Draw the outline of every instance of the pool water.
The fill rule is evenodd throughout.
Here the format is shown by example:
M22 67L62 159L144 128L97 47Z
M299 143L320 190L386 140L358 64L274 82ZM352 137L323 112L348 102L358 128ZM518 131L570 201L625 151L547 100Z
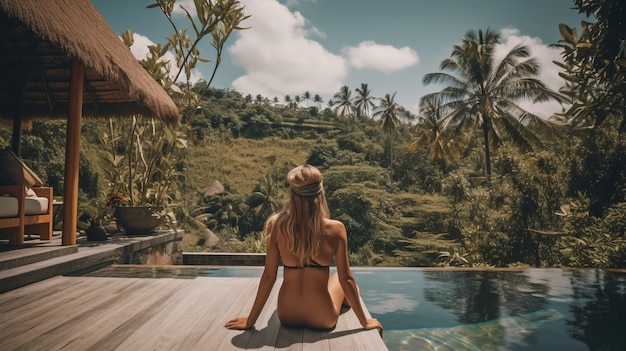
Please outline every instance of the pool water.
M390 351L409 350L473 350L480 351L499 350L568 351L585 350L626 351L626 341L623 334L626 330L626 272L595 270L534 269L515 271L493 271L396 268L354 268L353 271L360 288L362 298L371 314L380 320L385 327L384 340ZM89 276L126 276L152 278L168 277L189 278L200 276L229 277L261 277L262 267L241 268L237 267L220 268L194 267L168 268L114 266L93 272Z

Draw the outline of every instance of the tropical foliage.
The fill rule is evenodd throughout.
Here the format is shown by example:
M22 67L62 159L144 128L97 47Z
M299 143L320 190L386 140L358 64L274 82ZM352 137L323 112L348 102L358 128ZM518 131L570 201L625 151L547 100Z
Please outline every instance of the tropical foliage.
M538 61L530 56L530 50L525 45L518 45L506 54L502 60L496 61L494 53L499 40L499 35L489 30L477 32L469 31L463 39L461 44L454 45L450 58L443 61L440 66L442 71L425 75L423 80L424 84L440 83L446 86L439 92L426 95L422 98L423 104L431 106L439 105L446 128L455 128L459 130L470 128L479 130L482 134L485 156L486 176L491 177L491 149L507 141L512 143L524 151L536 151L542 146L540 135L555 130L546 120L519 107L518 99L527 99L537 103L560 98L557 94L551 91L540 81L536 79L539 69Z
M443 58L442 71L426 75L424 82L443 84L442 90L424 97L417 120L395 101L395 94L373 97L369 85L364 83L354 90L344 85L323 108L321 96L313 91L285 96L282 104L278 97L243 95L236 91L210 88L210 81L181 84L162 76L180 100L194 103L183 110L184 125L166 138L152 135L166 130L137 124L113 133L108 122L85 121L80 186L83 211L103 206L113 178L125 183L129 174L108 175L111 160L126 168L120 158L102 159L99 138L107 137L110 154L128 155L128 141L112 137L136 130L146 133L142 140L157 150L176 147L172 140L187 141L184 151L149 177L156 181L172 173L180 183L164 193L177 203L177 218L186 231L186 250L262 252L266 246L262 236L264 220L282 205L288 169L306 162L322 169L332 217L342 220L348 230L351 262L356 265L509 267L626 267L626 144L622 135L624 127L624 49L613 29L617 17L619 0L574 0L579 9L596 17L597 23L583 23L581 32L564 24L559 27L562 38L556 45L562 49L563 87L561 94L550 91L537 78L538 68L528 49L518 45L496 63L493 53L499 37L491 31L469 32L448 58ZM64 124L53 122L36 122L32 130L24 133L23 158L57 191L62 191L59 154L50 151L63 145ZM558 98L565 110L549 119L534 115L518 106L526 98L542 101ZM217 179L225 186L222 193L205 195L206 187ZM164 46L156 46L148 59L156 65ZM1 128L0 143L8 143L10 130ZM133 153L134 160L150 159L145 153ZM180 49L194 57L193 45Z
M183 197L184 175L183 171L188 128L192 123L200 103L200 96L190 88L191 73L198 63L211 61L200 56L200 48L206 38L211 38L216 55L214 62L212 80L220 63L224 44L233 31L240 29L239 24L247 18L239 2L233 0L216 2L204 1L194 1L194 16L190 14L191 10L179 5L185 13L193 32L193 37L189 37L186 30L179 30L172 16L175 4L175 0L158 0L147 7L159 9L172 27L173 31L166 44L156 44L148 46L149 52L140 62L159 84L168 91L179 107L183 116L183 124L178 128L150 118L135 116L130 121L110 119L106 131L102 131L99 140L102 147L102 158L108 163L103 168L103 174L110 186L109 194L126 194L129 206L148 206L162 210L163 215L168 214L167 218L173 219L173 211L178 208ZM134 43L132 32L128 30L123 33L122 38L127 46L131 47ZM174 52L176 60L173 64L164 58L168 52ZM186 213L180 210L178 215Z

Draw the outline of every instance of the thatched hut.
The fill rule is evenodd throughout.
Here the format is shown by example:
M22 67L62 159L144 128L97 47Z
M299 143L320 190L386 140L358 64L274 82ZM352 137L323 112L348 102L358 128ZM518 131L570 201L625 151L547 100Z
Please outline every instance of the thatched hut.
M133 56L117 35L88 0L0 0L0 64L4 71L0 86L0 119L13 120L12 148L18 155L21 126L30 120L38 118L66 118L68 122L65 177L63 245L75 245L78 184L78 160L81 116L129 116L135 114L151 115L173 124L178 123L179 115L177 107L166 92L154 80Z

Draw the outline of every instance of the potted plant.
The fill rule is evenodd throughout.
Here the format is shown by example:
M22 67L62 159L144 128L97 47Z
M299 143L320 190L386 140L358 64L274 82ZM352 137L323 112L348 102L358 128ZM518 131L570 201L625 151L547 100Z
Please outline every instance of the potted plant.
M112 213L126 232L133 231L132 224L125 221L125 212L132 212L132 223L141 217L148 222L168 225L171 229L175 223L175 210L181 200L187 128L199 108L201 94L195 94L191 88L191 73L198 62L211 62L200 56L200 46L204 38L210 38L210 44L216 51L213 74L206 86L208 88L220 63L223 46L232 32L241 29L240 23L248 17L243 12L244 8L238 0L210 1L194 1L195 11L189 11L179 4L189 21L195 37L190 37L185 30L179 30L172 15L176 0L157 0L147 8L159 8L174 30L165 45L158 44L150 45L147 57L139 61L153 77L168 92L183 114L183 124L178 128L145 116L135 116L129 121L110 118L107 133L102 133L100 142L104 146L105 176L110 188L107 202ZM125 31L121 38L129 48L134 43L132 31ZM169 51L175 55L174 63L164 58ZM182 84L179 79L182 73L187 79Z
M106 201L110 213L128 234L143 234L151 232L162 223L172 227L174 223L171 213L180 197L183 175L176 160L182 159L182 153L185 146L184 140L175 138L175 132L169 126L150 118L138 116L132 118L130 125L109 119L109 132L101 134L101 144L108 146L108 150L104 151L104 159L107 165L103 170L110 188Z
M131 235L152 233L161 223L161 213L151 206L129 206L129 199L122 192L112 191L107 195L107 207L109 211L116 220L118 227L123 228L126 233Z
M104 241L108 239L107 233L105 229L101 223L101 219L99 215L92 215L89 219L90 226L84 230L88 241Z

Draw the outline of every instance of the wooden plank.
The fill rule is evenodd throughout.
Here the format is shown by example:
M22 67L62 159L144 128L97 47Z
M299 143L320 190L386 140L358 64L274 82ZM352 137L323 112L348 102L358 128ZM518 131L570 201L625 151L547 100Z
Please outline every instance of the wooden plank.
M276 314L276 308L278 292L282 283L282 279L278 279L275 284L262 311L257 321L254 329L243 331L230 331L231 336L229 345L222 344L224 348L230 346L229 350L251 349L264 350L274 350L278 340L280 328L280 323ZM256 286L248 292L252 298L244 309L235 314L235 316L246 316L251 309L258 286L258 281Z
M53 348L60 347L78 350L97 349L101 347L113 349L123 342L128 336L133 334L135 330L134 326L143 325L145 315L151 317L155 312L167 307L166 302L180 288L180 282L174 279L145 279L143 287L139 287L119 296L115 303L104 310L91 311L85 318L81 318L80 323L84 325L80 333L73 332L58 338L63 340L63 344L53 345ZM89 339L83 336L89 334Z
M230 319L239 316L245 316L249 311L253 303L254 295L259 282L257 278L251 279L249 278L245 279L239 278L237 281L238 285L237 289L230 292L230 299L223 300L217 308L211 307L216 311L215 316L211 325L211 331L205 333L196 343L201 350L203 345L209 346L217 350L234 350L238 349L233 344L233 338L243 332L225 329L224 324Z
M258 349L263 350L274 350L274 346L278 342L280 327L280 323L276 312L276 308L278 296L278 292L282 283L282 279L278 279L271 292L271 295L263 309L256 324L256 328L251 335L246 348L253 347L257 345L263 345ZM251 308L247 308L244 313L248 313Z
M236 307L240 305L239 301L249 300L249 296L245 293L251 288L256 286L256 281L245 279L230 279L225 283L220 285L220 289L218 293L214 293L205 297L209 301L201 306L202 310L201 313L196 314L197 318L190 323L195 326L180 345L181 349L188 350L205 350L210 347L219 343L225 336L227 329L223 326ZM212 280L200 279L207 282Z
M83 305L96 296L96 290L90 285L85 286L83 290L76 288L75 284L68 284L64 290L59 291L54 295L47 295L46 297L36 301L31 301L0 316L0 329L3 334L2 342L24 342L46 331L45 327L52 328L51 324L45 320L54 314L54 321L58 323L63 320L63 316L72 311L84 309ZM34 295L41 296L48 292L45 284L34 284L27 289L17 289L27 293L32 291ZM10 335L4 335L7 329L11 331ZM62 304L72 302L67 307ZM19 340L12 340L19 337Z
M94 280L94 278L77 278L76 289L67 291L67 295L58 300L53 309L49 309L43 312L36 308L29 309L17 320L13 320L16 325L12 327L14 335L10 336L8 340L8 349L20 348L28 350L49 350L64 349L66 345L78 336L80 337L85 334L76 332L85 328L91 319L98 318L100 312L113 307L120 301L127 290L135 288L139 289L143 288L143 282L139 280L116 278L107 278L100 280Z
M277 297L282 279L277 281L254 330L238 331L228 330L223 326L229 318L247 315L252 305L260 278L227 278L203 277L192 279L179 279L167 278L153 279L93 277L56 277L0 295L0 350L171 350L304 350L340 351L347 350L387 350L376 331L363 331L351 309L341 314L337 327L330 331L318 331L306 329L289 329L281 326L276 314Z
M352 350L356 351L363 350L385 350L384 343L376 330L370 330L364 331L358 319L351 308L340 315L336 328L328 337L331 350ZM364 307L367 319L372 317L365 307L361 299L361 303Z
M302 351L302 344L304 333L304 328L287 328L283 326L280 326L279 331L278 338L276 342L275 350L294 351Z
M53 296L66 288L72 283L62 277L63 276L58 276L46 280L35 283L40 288L35 291L28 292L28 290L22 289L11 290L0 295L0 317L4 317L8 313L13 310L37 301L44 303L47 301L55 301L49 297Z
M72 349L77 339L89 344L94 340L98 340L99 335L92 332L94 325L101 328L106 326L102 322L106 320L103 316L104 312L110 309L116 309L119 305L124 303L124 296L128 295L127 289L145 289L144 283L119 279L118 280L108 279L101 281L95 281L87 277L88 280L77 286L74 292L79 292L85 294L79 298L71 299L67 302L59 304L59 309L53 313L57 323L38 326L38 335L24 344L21 348L32 350L49 350ZM77 332L76 326L81 326ZM83 299L84 295L89 299Z
M221 322L222 310L232 303L233 291L238 291L242 285L247 284L247 280L243 280L227 278L220 280L209 279L205 278L186 281L194 287L181 289L177 296L171 298L175 301L171 307L158 313L137 330L118 348L128 350L139 349L162 350L182 349L189 350L198 349L207 350L207 344L202 337L213 329L224 328Z
M17 227L20 225L20 218L12 217L8 218L1 218L0 221L0 229L6 228L10 228Z
M329 334L328 332L308 329L305 328L302 343L302 351L331 351L330 345L328 340Z

